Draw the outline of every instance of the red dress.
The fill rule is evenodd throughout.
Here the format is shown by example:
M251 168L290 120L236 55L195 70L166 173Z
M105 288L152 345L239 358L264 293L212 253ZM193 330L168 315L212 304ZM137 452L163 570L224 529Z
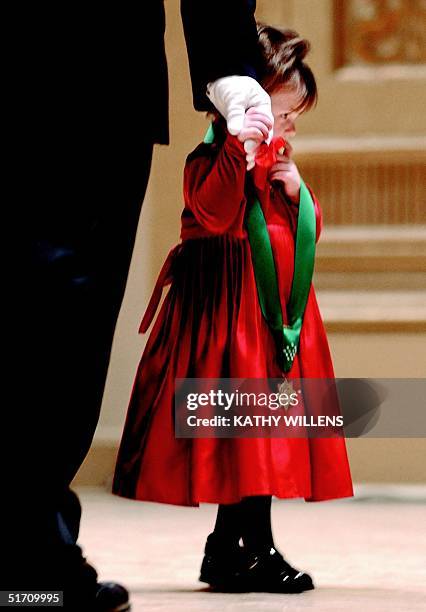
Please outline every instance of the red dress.
M164 284L171 284L149 338L137 371L117 461L113 485L113 493L129 498L197 507L200 502L235 503L245 496L274 495L280 498L303 497L307 502L353 496L353 489L344 438L210 438L186 439L173 437L174 378L283 378L277 363L274 340L260 309L249 244L243 221L246 204L244 189L246 165L244 148L237 138L227 133L218 144L200 144L187 159L184 175L184 209L182 215L181 243L171 251L163 267L141 327L145 331L154 317ZM267 188L258 194L265 216L275 258L284 322L293 279L294 242L297 220L297 205L291 204L268 184ZM299 349L287 378L334 378L334 373L329 348L314 289L311 285L300 337ZM315 199L318 241L322 223L320 206Z

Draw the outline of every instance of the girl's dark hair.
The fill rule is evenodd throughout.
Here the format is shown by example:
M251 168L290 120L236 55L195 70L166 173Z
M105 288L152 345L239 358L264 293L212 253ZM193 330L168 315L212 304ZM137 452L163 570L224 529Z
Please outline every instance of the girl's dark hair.
M292 30L272 27L259 22L257 26L260 47L263 60L261 68L260 79L262 85L269 94L284 86L289 87L299 93L301 102L296 110L308 110L317 104L318 93L315 78L310 68L303 60L311 48L309 41L300 37L298 33Z

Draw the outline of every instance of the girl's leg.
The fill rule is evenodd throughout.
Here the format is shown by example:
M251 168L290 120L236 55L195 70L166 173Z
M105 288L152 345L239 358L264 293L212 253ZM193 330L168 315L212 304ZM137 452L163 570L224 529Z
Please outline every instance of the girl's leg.
M234 548L237 546L242 535L241 508L241 502L234 504L223 504L219 505L214 530L215 540L225 547L230 547Z
M234 589L243 565L244 559L243 549L238 545L242 534L241 527L241 508L240 503L236 504L224 504L219 505L214 530L208 537L205 547L205 553L200 572L200 580L220 589L230 590Z
M249 551L259 551L268 550L272 547L275 547L273 538L271 522L271 496L251 496L243 499L240 503L241 505L240 510L241 534L245 548Z

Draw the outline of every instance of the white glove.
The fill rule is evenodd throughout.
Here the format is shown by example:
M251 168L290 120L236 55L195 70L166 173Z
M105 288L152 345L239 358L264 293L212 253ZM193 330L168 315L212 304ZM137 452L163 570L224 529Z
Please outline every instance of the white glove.
M273 116L271 108L271 100L269 95L254 78L246 76L230 76L220 78L207 84L207 89L206 94L209 99L226 120L228 131L233 135L238 135L242 129L243 125L245 112L248 108L254 107L269 116L273 125ZM244 146L247 152L252 151L258 145L252 141L246 141ZM273 128L268 133L267 143L269 144L272 138Z

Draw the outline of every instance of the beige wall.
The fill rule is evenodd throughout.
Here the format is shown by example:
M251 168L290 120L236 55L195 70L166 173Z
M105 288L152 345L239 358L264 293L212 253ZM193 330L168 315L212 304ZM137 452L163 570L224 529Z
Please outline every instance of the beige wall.
M144 205L125 298L117 327L101 418L96 437L99 446L105 441L116 442L120 436L135 371L146 339L136 333L139 323L161 265L169 250L179 240L179 223L182 204L182 172L185 156L202 138L207 125L205 117L192 109L189 75L177 0L166 0L167 24L166 41L169 66L171 147L156 146L150 182ZM362 82L332 72L332 25L330 0L260 0L258 4L258 16L275 24L293 26L312 41L313 49L311 63L318 76L320 91L320 102L316 111L300 121L300 133L306 135L359 135L373 132L380 134L417 135L420 129L425 130L425 114L421 112L421 98L424 102L424 80L391 79ZM403 356L383 361L383 353L373 337L369 336L370 347L367 358L360 359L357 347L362 338L356 334L349 338L337 335L329 337L338 376L421 376ZM414 348L418 356L424 356L424 337L414 339ZM404 441L397 447L405 457L410 441ZM353 347L353 363L348 362L348 341ZM360 470L360 478L368 480L368 468ZM386 341L389 345L402 339L389 336ZM359 448L371 441L351 441L353 447L359 442ZM401 474L398 466L394 474ZM417 480L426 479L418 475Z

